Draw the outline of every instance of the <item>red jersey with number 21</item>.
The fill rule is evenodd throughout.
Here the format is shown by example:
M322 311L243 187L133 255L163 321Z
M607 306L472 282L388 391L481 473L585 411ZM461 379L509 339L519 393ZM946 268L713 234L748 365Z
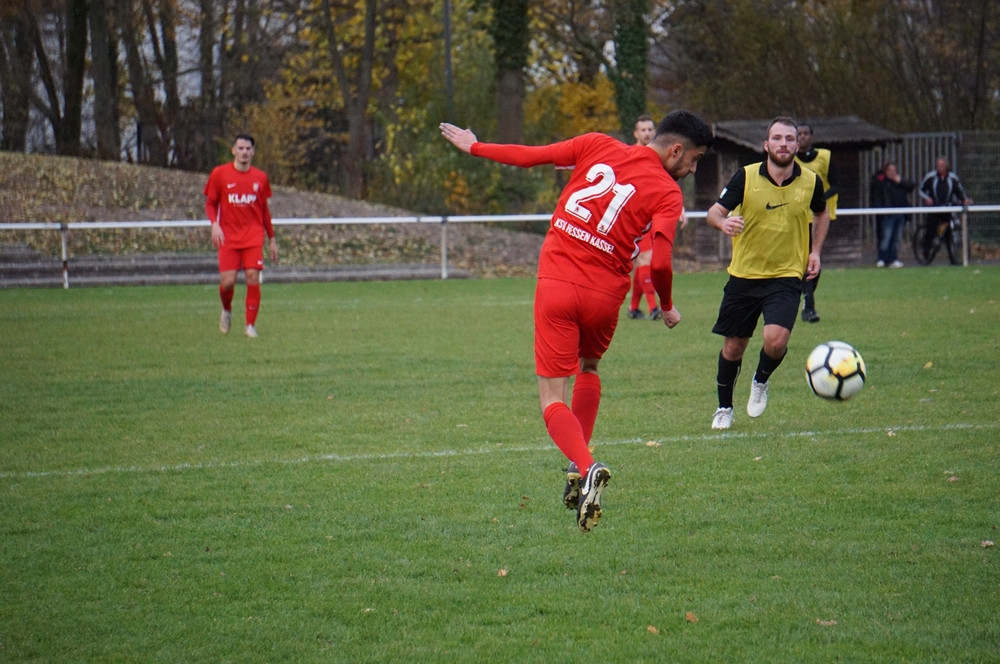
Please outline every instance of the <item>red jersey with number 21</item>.
M206 197L206 212L211 221L218 220L225 237L226 248L239 249L263 246L265 233L269 238L274 235L268 201L272 194L266 172L251 166L247 172L239 172L231 162L214 168L203 191Z
M573 167L572 176L562 192L541 250L537 277L562 280L624 298L630 286L630 274L638 240L647 229L663 237L657 238L657 251L672 251L677 222L683 211L683 196L678 184L664 168L657 153L647 146L630 146L604 134L588 133L566 141L544 146L530 146L474 143L470 153L503 163L524 167L552 163L559 167ZM670 301L669 293L660 293L661 300Z

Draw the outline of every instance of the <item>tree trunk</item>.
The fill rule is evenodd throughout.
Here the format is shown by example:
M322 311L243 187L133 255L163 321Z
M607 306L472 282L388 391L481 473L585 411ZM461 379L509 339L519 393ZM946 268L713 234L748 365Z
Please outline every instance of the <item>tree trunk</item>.
M3 103L2 136L1 150L24 152L27 147L27 133L29 120L33 50L33 40L30 35L27 18L22 10L14 9L5 19L6 25L0 26L0 82Z
M521 69L505 69L498 72L497 91L497 105L498 109L497 128L497 143L521 143L523 139L523 128L524 122L523 109L524 87L523 73Z
M94 81L94 115L97 144L97 158L107 160L118 160L121 155L121 138L119 124L119 101L120 97L118 84L117 45L109 25L109 13L105 0L91 0L88 14L91 37L92 76Z
M645 18L649 4L649 0L615 0L615 52L616 68L611 78L615 85L621 131L624 136L631 135L636 118L646 112L648 54L649 46L649 30Z
M498 116L497 121L497 141L503 143L520 143L523 139L523 126L524 70L528 57L528 0L492 0L493 16L489 31L494 43L494 50L497 69L496 78Z
M371 142L371 127L368 115L368 106L371 95L374 56L377 0L365 0L364 41L355 75L350 76L339 48L329 0L322 0L322 27L326 33L328 49L342 97L348 122L348 145L343 163L347 178L347 195L360 199L366 195L364 166L367 149Z
M66 0L65 47L63 89L63 112L60 124L60 131L57 137L57 149L60 155L79 156L82 122L83 86L86 61L87 39L87 0Z
M125 54L126 67L136 109L138 126L137 139L137 161L150 163L159 166L167 166L167 151L162 137L158 110L152 86L149 81L140 49L140 40L142 36L139 30L131 0L119 0L119 21Z
M199 32L199 69L201 101L202 108L206 110L214 108L217 100L216 78L214 56L216 25L215 4L214 0L200 0L201 14Z

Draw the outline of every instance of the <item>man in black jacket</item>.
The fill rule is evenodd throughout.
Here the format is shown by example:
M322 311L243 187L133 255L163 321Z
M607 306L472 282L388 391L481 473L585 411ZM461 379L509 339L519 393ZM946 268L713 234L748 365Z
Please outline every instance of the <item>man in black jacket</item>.
M896 164L888 161L873 178L871 185L871 206L879 208L901 208L910 206L909 195L915 188L915 183L903 181ZM880 228L880 238L878 254L877 267L901 268L903 264L898 258L898 249L907 215L900 213L879 215L877 222Z
M957 175L950 168L950 163L947 158L941 156L936 159L935 170L928 173L921 183L919 191L924 204L930 206L970 205L972 201L967 195ZM941 224L947 222L949 218L949 213L935 213L926 215L926 229L923 249L926 254L930 252L931 246Z

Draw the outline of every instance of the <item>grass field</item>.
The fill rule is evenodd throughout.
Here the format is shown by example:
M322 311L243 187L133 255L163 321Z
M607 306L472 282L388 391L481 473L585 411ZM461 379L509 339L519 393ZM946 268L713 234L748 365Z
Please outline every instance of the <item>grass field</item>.
M602 367L603 402L594 439L596 456L613 470L600 526L584 536L561 503L564 460L548 440L538 410L532 363L531 280L265 285L256 341L237 334L220 335L215 288L179 287L4 291L0 297L0 661L29 662L1000 662L1000 532L1000 267L903 269L825 270L818 293L819 325L797 324L788 358L772 379L768 411L752 422L743 409L760 342L752 341L738 388L735 426L727 433L710 431L719 338L710 334L725 274L677 275L675 299L685 318L678 328L623 318ZM801 366L813 345L831 339L849 341L863 353L870 373L865 391L847 403L824 402L808 393Z

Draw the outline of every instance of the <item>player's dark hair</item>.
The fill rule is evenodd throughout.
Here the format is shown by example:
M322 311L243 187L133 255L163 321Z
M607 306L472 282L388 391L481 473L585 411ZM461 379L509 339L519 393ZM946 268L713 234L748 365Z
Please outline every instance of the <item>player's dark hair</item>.
M690 142L691 146L699 146L710 147L714 138L712 129L701 117L691 111L683 110L675 110L667 114L658 125L656 133L657 138L664 136L674 136Z
M778 116L771 120L767 128L765 136L765 140L769 139L771 130L775 124L784 124L792 126L797 130L800 125L792 118L788 116Z
M643 114L636 118L634 125L635 126L642 122L655 122L653 118L648 114Z
M247 133L238 133L234 139L234 144L240 140L245 140L250 142L251 146L255 146L255 140L251 134Z

